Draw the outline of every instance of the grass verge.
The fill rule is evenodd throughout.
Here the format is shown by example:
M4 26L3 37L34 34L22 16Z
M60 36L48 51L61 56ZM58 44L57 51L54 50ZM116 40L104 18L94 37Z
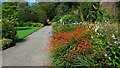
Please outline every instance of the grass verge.
M17 40L24 39L26 37L39 29L41 28L39 27L16 27L17 33Z

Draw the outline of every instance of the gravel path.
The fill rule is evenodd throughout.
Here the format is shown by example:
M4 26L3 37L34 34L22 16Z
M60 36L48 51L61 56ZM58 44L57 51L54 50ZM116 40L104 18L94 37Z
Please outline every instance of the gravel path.
M16 46L9 48L5 50L3 50L2 55L2 65L5 66L49 66L53 64L51 62L50 59L49 51L47 49L48 45L47 44L49 40L50 39L48 39L50 35L49 36L49 32L53 29L52 28L51 26L47 26L43 28L42 28L39 30L35 32L27 37L26 37L24 41L16 44Z

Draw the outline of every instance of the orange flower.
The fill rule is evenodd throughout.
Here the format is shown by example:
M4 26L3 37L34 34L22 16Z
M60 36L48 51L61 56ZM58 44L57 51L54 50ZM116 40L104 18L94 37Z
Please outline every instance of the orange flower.
M57 46L59 49L59 46L66 44L72 43L70 42L73 40L77 41L75 42L75 46L72 48L76 48L74 49L77 50L76 53L81 52L81 53L87 50L89 50L93 47L89 45L89 38L87 37L88 38L84 38L85 35L89 33L89 32L86 28L82 27L78 28L73 31L67 32L62 32L64 31L60 32L60 27L58 27L57 30L57 34L53 34L51 37L50 42L50 47L54 48L54 46ZM65 26L63 27L62 28L62 29L67 27L69 26ZM60 49L65 49L63 47ZM82 40L77 39L79 38ZM74 52L75 52L75 51L71 51Z
M79 40L75 37L73 37L76 42L79 43Z

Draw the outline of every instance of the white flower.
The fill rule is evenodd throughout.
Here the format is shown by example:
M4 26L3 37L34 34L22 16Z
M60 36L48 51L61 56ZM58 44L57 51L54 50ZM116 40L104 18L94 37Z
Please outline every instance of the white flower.
M104 37L104 35L101 36Z
M117 42L118 41L113 42L116 44Z
M115 35L113 33L112 38L115 39Z
M107 56L107 54L104 55Z
M90 37L93 38L93 36Z
M63 26L65 24L63 21Z
M62 19L60 19L60 22L62 22Z
M99 28L99 27L98 25L95 29L95 33Z
M106 19L105 22L107 22Z
M75 24L74 22L73 24Z
M96 20L95 23L96 24L97 24Z
M119 49L120 47L120 46L118 47Z
M111 43L108 45L113 45Z
M109 57L107 58L111 60L111 57Z

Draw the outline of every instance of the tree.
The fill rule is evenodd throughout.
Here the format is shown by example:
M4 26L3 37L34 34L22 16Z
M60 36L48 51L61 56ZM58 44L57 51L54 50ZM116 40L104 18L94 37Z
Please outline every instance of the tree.
M69 8L66 4L65 6L65 3L59 3L61 4L57 6L56 11L56 15L64 15L66 13L68 13L66 12L70 9Z
M78 17L82 18L83 21L91 21L89 20L94 21L96 18L96 12L100 6L98 2L88 2L90 3L85 2L84 3L80 3L79 11L79 15L81 15Z
M17 16L17 11L18 5L17 7L17 2L4 2L2 5L2 18L4 19L8 18L7 19L16 21L17 19L16 14Z
M19 8L18 6L18 12L17 16L19 20L20 21L24 21L25 22L30 21L30 16L31 18L30 13L28 6L28 3L26 2L21 2L19 3L18 4Z
M38 19L35 19L42 23L47 24L46 20L49 19L50 19L50 20L54 18L55 14L54 12L56 5L55 3L50 3L38 2L40 3L35 3L31 6L30 7L30 11L34 14L32 16L36 15L36 18Z

